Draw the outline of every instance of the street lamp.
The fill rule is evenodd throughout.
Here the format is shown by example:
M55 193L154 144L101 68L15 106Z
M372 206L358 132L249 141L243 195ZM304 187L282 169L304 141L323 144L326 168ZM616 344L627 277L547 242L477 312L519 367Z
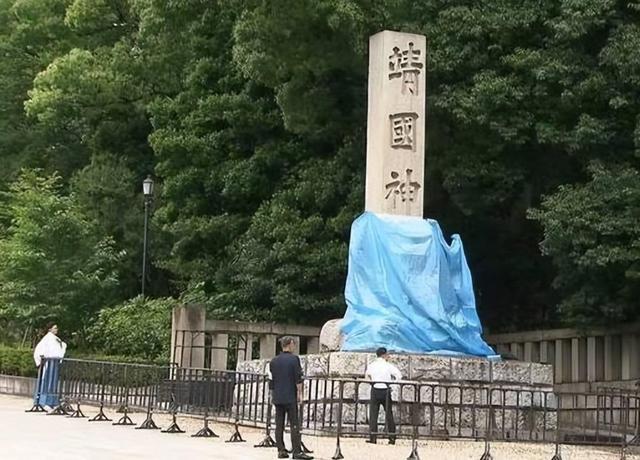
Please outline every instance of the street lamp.
M150 205L153 199L154 186L154 182L149 175L143 182L144 208L144 225L143 248L142 271L141 294L144 299L145 293L145 286L147 270L146 266L147 262L148 232L148 221Z

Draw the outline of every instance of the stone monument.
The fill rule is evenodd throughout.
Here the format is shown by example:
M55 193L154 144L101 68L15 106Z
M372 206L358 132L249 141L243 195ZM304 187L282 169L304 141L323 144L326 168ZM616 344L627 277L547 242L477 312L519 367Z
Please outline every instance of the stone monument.
M366 185L365 210L371 213L422 218L423 203L426 126L426 38L422 35L384 31L370 37L369 82ZM482 357L440 356L416 353L393 354L391 358L407 379L432 382L439 381L480 384L491 383L519 388L526 387L545 387L551 389L553 378L551 366L533 363L492 361ZM344 339L340 335L340 320L332 320L326 324L321 333L320 342L321 353L302 357L305 375L312 377L363 378L368 363L376 357L371 352L339 351ZM269 360L252 360L238 363L238 371L264 373Z
M419 35L385 31L370 37L367 148L365 210L370 212L423 217L424 153L425 149L426 37Z

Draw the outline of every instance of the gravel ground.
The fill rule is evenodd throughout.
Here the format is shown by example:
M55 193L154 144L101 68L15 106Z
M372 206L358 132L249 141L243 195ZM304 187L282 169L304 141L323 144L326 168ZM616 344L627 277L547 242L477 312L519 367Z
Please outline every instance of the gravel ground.
M210 427L221 437L214 439L193 439L188 435L194 433L202 427L202 421L189 417L178 417L179 426L188 434L164 434L154 431L135 430L131 427L113 426L109 423L87 423L86 419L73 419L25 413L25 409L30 407L30 400L23 398L0 395L0 460L63 460L88 459L92 460L131 459L221 459L265 460L277 458L275 449L257 449L252 446L262 440L264 434L262 430L240 427L241 434L247 442L235 444L224 443L233 434L233 426L213 422ZM396 446L381 444L374 446L366 444L360 439L343 439L342 452L346 460L405 460L412 450L408 441L399 441ZM479 442L453 441L429 441L420 443L419 454L422 459L437 460L479 460L485 446ZM503 443L493 443L491 451L494 460L551 460L555 449L550 445ZM620 449L562 446L562 460L620 460ZM335 450L335 439L305 436L304 443L314 451L315 458L323 460L330 459ZM154 417L157 424L166 428L170 422L170 416L157 413ZM137 424L144 420L144 414L134 413L131 417ZM90 417L96 414L96 408L87 406L82 409ZM640 460L640 456L635 453L627 453L626 460ZM108 416L115 420L121 415L107 410Z

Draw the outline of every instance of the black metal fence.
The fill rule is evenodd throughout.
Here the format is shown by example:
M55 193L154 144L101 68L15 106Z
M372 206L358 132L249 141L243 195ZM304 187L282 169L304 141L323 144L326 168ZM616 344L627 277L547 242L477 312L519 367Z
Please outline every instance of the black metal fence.
M554 393L550 387L521 387L504 385L401 381L389 383L396 430L390 434L384 410L374 427L374 434L383 437L412 439L415 451L417 441L428 439L469 439L485 441L487 452L492 441L509 441L620 446L623 453L626 446L637 443L640 423L640 394L636 391L603 388L594 393ZM153 410L171 411L174 415L174 422L166 431L181 432L175 421L176 413L203 415L205 427L199 433L213 433L208 427L208 422L214 420L236 423L236 432L230 441L242 439L238 431L239 424L265 428L267 434L261 446L273 446L269 431L274 422L268 379L266 375L227 371L65 359L59 364L59 375L54 389L60 402L53 413L83 416L79 405L88 403L100 405L99 413L91 420L107 420L102 406L118 407L125 415L115 424L134 424L126 413L133 408L147 411L147 418L140 428L157 428L152 420ZM300 427L303 433L335 437L337 445L336 458L340 458L340 439L346 437L369 437L372 382L363 380L311 377L304 380L303 397L300 406Z

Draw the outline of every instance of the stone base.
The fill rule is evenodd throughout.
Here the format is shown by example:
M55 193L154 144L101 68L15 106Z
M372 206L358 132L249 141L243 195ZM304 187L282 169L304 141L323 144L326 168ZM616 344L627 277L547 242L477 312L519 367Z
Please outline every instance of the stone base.
M530 387L551 387L553 383L553 365L515 361L491 361L484 358L439 356L420 354L392 354L389 361L399 368L405 380L455 384L489 383ZM363 352L329 352L300 356L304 374L308 377L356 378L364 378L367 366L375 358L375 354ZM269 359L238 362L237 371L263 374L267 371Z
M500 432L501 436L535 440L551 434L556 426L556 397L553 393L553 366L515 361L502 361L494 362L480 358L401 354L389 358L401 371L405 380L391 386L393 405L396 422L408 429L415 423L423 434L449 433L454 436L474 437L486 432L490 413L492 429ZM300 357L305 376L310 377L305 383L304 398L306 426L314 431L334 431L340 412L343 424L353 430L366 432L368 425L369 404L371 392L371 383L363 380L367 365L375 358L375 354L351 352L330 352ZM263 374L268 366L268 360L254 360L238 363L238 371ZM244 389L243 399L257 398L256 405L265 411L260 387ZM380 413L380 423L384 423L384 414ZM528 437L522 438L522 432L529 433Z

